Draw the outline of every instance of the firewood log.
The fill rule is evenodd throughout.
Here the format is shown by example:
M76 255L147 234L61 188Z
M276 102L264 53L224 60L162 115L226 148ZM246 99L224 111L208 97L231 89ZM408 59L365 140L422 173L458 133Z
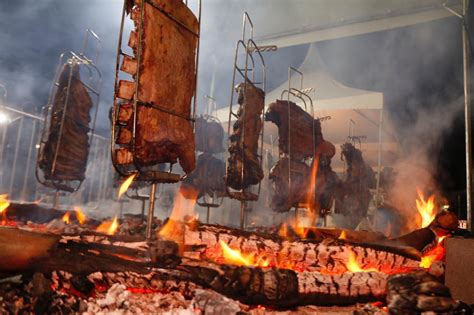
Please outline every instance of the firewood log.
M337 274L347 272L347 264L351 256L355 256L355 260L362 269L371 268L388 273L398 272L402 270L417 269L419 265L420 253L410 248L392 246L385 244L352 244L343 240L331 239L326 239L320 242L315 241L287 240L282 239L277 236L264 235L211 225L199 225L195 228L185 225L181 237L175 230L173 234L176 242L184 244L184 256L199 259L221 262L226 262L219 242L222 241L234 249L238 249L243 255L254 257L254 261L268 261L270 266L286 267L303 271L332 273Z

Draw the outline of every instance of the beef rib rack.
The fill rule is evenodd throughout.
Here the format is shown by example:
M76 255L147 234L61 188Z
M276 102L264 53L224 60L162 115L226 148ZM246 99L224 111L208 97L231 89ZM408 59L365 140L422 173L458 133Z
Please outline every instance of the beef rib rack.
M139 0L129 0L126 7L135 25L135 30L131 32L128 44L132 49L134 56L124 55L120 70L129 74L134 78L135 82L120 80L116 89L116 97L123 100L118 102L117 124L119 125L115 141L120 147L115 150L115 163L121 165L134 163L140 166L148 166L163 163L175 163L179 160L180 165L187 174L195 168L195 144L191 114L191 101L194 95L196 83L196 57L198 41L199 22L190 9L180 0L150 0L143 3ZM135 139L133 141L133 124L136 119ZM136 112L133 113L133 101L137 99Z
M265 95L263 91L250 83L240 83L236 88L238 95L238 102L240 106L237 115L237 119L234 123L232 133L229 138L230 140L229 150L230 155L228 159L227 170L225 181L227 186L237 190L242 190L252 185L258 184L263 178L263 172L258 154L258 144L263 126L261 116L264 106Z

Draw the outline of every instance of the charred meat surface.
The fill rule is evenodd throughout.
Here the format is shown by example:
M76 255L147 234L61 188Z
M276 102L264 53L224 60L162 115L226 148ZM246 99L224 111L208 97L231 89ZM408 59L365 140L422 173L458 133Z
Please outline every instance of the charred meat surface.
M81 80L78 65L72 65L68 63L64 65L59 77L57 90L53 100L51 119L49 129L49 134L40 157L39 166L43 171L46 179L63 180L84 180L85 174L89 149L89 124L91 120L90 111L93 105L93 103L88 91ZM68 90L69 78L70 80L70 85Z
M207 153L219 153L224 151L223 147L224 131L220 123L213 121L208 120L203 117L199 117L195 119L196 142L196 150Z
M197 42L197 37L154 7L158 6L165 12L172 15L194 32L198 33L199 27L197 19L189 8L180 0L155 0L144 3L144 12L140 11L140 1L129 1L127 7L135 26L135 30L130 34L129 45L133 50L135 56L127 56L123 61L121 69L130 74L137 80L136 74L139 70L138 91L137 125L135 144L137 163L143 166L165 163L174 163L178 161L186 173L192 172L195 165L193 127L190 119L191 113L191 102L195 87L195 62ZM133 82L121 80L118 85L117 96L125 100L133 100L135 91ZM120 122L127 124L124 119L130 120L134 118L129 113L129 107L122 104L123 110L119 110ZM139 38L137 32L141 23L139 16L143 13L140 63L137 59ZM130 158L118 159L120 153L116 152L118 164L132 162ZM118 144L123 144L126 136L122 135L119 139Z
M225 171L225 163L209 154L203 153L198 158L196 167L192 173L183 181L182 186L184 188L192 188L198 192L198 198L206 194L211 197L215 194L222 197L225 193L224 181Z
M313 148L315 148L324 141L322 134L320 121L312 118L310 114L294 103L290 101L281 100L277 100L273 103L271 103L265 115L265 120L273 122L277 125L279 134L279 148L282 153L289 154L292 159L300 160L314 156Z
M284 212L289 211L292 206L299 203L307 200L309 191L311 168L305 163L292 160L291 161L287 158L281 158L270 171L269 178L273 183L273 194L271 202L271 208L277 212ZM291 167L291 174L289 171L288 167Z
M260 159L258 156L258 142L263 126L261 115L264 107L264 102L265 96L262 90L249 83L241 83L236 88L238 95L238 102L240 106L237 115L237 120L235 121L230 139L229 154L226 179L226 185L234 189L240 190L259 183L263 178L263 171L260 165Z
M371 199L371 195L369 189L375 187L375 174L369 165L366 164L362 156L362 152L350 143L346 143L341 146L342 150L342 156L347 164L347 173L346 178L343 183L343 190L336 205L336 212L356 218L360 218L366 215L369 204Z

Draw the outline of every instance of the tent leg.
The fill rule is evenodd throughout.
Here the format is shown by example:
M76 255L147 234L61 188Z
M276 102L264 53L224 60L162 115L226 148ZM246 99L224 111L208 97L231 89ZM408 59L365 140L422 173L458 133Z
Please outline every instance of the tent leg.
M471 118L470 95L470 56L467 27L467 21L469 0L463 0L463 9L462 14L463 18L462 23L462 34L463 56L464 101L465 117L465 141L466 163L466 195L467 217L467 223L469 231L474 231L474 217L472 213L472 176L471 172L472 168L472 149L471 142L472 138L471 127Z

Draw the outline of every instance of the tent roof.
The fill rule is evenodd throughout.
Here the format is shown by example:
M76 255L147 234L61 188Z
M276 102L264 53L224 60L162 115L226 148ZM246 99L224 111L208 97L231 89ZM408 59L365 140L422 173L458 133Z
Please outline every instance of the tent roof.
M309 48L305 58L298 70L303 73L303 91L308 89L306 93L312 98L314 110L329 109L383 109L383 93L369 91L348 87L337 81L333 78L331 74L327 71L323 61L318 53L316 45L312 43ZM277 99L281 99L281 92L288 89L288 80L274 90L266 93L266 103L269 104ZM291 79L291 87L300 89L300 74L293 72ZM290 99L302 106L302 102L298 98L290 97ZM311 108L307 108L308 113Z
M257 7L249 13L255 17L254 25L258 25L255 35L256 42L260 45L267 45L271 44L283 47L339 38L407 26L453 16L442 4L447 2L447 6L458 12L461 11L460 0L383 0L355 0L351 1L341 0L298 0L297 2L284 0L273 0L272 7L282 8L278 10L271 10L271 18L268 12L262 12L268 8Z

